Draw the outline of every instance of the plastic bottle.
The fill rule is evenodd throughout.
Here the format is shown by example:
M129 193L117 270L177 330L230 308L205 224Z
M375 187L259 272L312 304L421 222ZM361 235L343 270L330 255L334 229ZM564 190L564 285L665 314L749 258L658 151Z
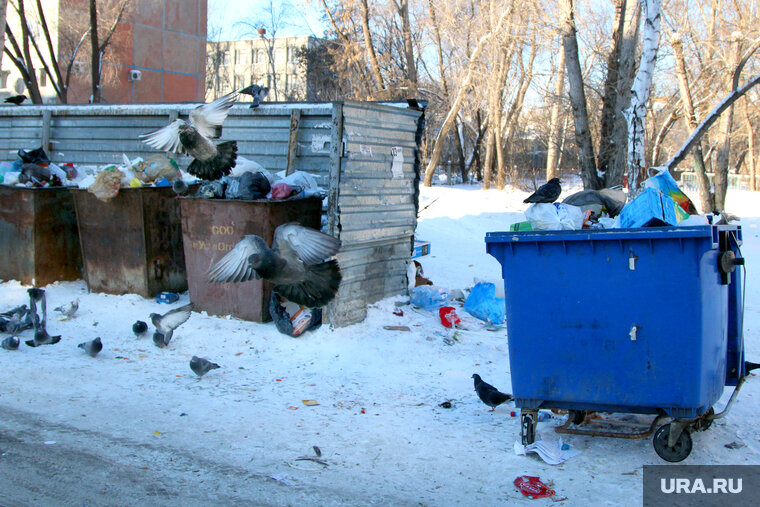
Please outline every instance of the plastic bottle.
M432 285L422 285L410 290L410 303L415 306L420 308L429 309L439 308L447 303L449 296L449 292L443 288Z

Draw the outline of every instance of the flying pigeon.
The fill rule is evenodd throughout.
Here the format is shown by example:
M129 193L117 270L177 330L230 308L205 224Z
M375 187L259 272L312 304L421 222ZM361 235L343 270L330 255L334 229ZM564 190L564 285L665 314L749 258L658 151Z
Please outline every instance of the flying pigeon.
M472 377L474 380L474 388L482 402L491 407L491 411L494 411L496 406L513 399L513 395L500 392L493 386L483 381L478 374L473 374Z
M0 345L3 349L10 350L17 350L21 341L17 337L13 336L8 336L10 337L5 338Z
M78 344L78 348L82 348L86 353L92 357L95 357L102 349L103 347L100 336L94 339L94 340Z
M153 338L155 344L161 348L168 346L175 329L188 320L194 307L193 303L188 304L174 309L163 315L152 313L150 315L152 322L156 328ZM162 347L159 343L163 343Z
M58 343L61 339L61 335L51 336L44 328L40 327L35 332L33 340L26 340L25 342L28 346L33 347L44 345L50 345Z
M138 136L143 142L156 149L188 155L194 158L186 171L201 179L216 180L229 173L237 160L237 141L229 141L216 144L212 141L221 137L222 124L239 93L235 91L209 103L197 107L190 112L188 121L177 119L165 127L150 133Z
M556 177L551 179L546 183L542 185L532 194L523 201L526 203L552 203L561 195L561 187L559 178Z
M221 367L217 364L212 362L207 359L193 356L190 361L190 367L193 372L200 378L211 370L219 368Z
M250 106L250 108L255 108L259 106L260 102L264 100L267 96L269 91L269 87L263 87L253 84L238 91L238 93L245 94L249 95L253 97L253 101Z
M148 325L144 321L138 320L132 325L132 330L136 337L140 338L146 335L148 329Z
M22 104L27 98L25 95L14 95L16 96L12 96L5 98L4 102L13 104L17 105L17 106Z
M54 308L54 310L60 312L59 320L67 320L71 318L78 309L79 304L79 300L77 297L75 300L67 304Z
M263 239L255 235L246 235L220 260L207 272L207 279L210 283L239 282L262 278L275 284L273 290L283 297L302 306L313 308L323 306L334 298L342 278L337 261L328 259L337 253L342 241L314 229L302 226L296 223L287 223L275 228L273 244L271 250Z

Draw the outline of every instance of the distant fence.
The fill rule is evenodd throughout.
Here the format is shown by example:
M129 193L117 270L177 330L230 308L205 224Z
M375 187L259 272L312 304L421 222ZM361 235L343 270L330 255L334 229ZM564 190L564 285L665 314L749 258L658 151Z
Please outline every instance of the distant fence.
M744 174L728 174L728 189L745 190L751 190L751 176ZM695 172L682 172L680 178L680 185L682 188L697 189L697 177ZM708 172L707 175L711 185L713 184L714 173ZM760 176L756 175L755 179L756 187L754 188L760 188Z

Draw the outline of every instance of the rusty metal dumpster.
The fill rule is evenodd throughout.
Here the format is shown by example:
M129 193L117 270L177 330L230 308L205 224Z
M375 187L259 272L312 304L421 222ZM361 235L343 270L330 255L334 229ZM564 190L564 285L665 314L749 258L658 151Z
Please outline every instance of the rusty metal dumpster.
M76 212L86 282L90 291L112 294L134 293L147 297L151 297L162 291L186 291L187 285L180 219L180 208L176 195L170 187L143 187L139 188L123 188L116 197L104 203L86 190L72 190Z
M212 315L231 315L241 319L259 322L270 321L268 305L272 284L259 280L236 283L211 284L206 281L206 272L231 249L244 235L253 234L260 236L271 246L275 228L284 223L295 221L312 228L320 229L322 199L315 197L283 201L259 200L248 201L236 200L214 200L191 197L179 198L181 206L182 231L190 297L197 311L204 311Z
M0 256L4 260L0 265L0 279L7 280L14 279L26 285L43 286L56 281L80 280L82 273L82 259L77 230L73 200L69 189L63 187L51 188L28 188L0 186Z

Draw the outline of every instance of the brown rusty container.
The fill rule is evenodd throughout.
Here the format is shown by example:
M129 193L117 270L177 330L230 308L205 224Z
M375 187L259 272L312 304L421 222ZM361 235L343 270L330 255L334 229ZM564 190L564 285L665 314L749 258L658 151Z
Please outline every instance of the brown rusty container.
M215 200L191 197L179 198L182 210L182 228L190 298L195 305L195 311L205 311L211 315L229 315L249 321L262 322L270 320L268 305L272 285L259 279L238 283L209 284L206 280L206 272L247 234L260 235L270 246L277 226L294 221L316 229L320 228L322 200L317 197L284 201L256 200L252 201L230 200Z
M72 196L68 188L63 187L47 188L28 188L4 186L0 185L0 267L0 279L7 280L13 279L27 285L43 286L56 281L66 281L82 279L82 259L77 231L76 218Z
M85 280L90 291L112 294L135 293L149 298L163 291L179 292L187 289L187 284L178 199L171 187L141 187L137 188L122 188L116 197L104 203L86 190L73 190L81 247L83 255Z

